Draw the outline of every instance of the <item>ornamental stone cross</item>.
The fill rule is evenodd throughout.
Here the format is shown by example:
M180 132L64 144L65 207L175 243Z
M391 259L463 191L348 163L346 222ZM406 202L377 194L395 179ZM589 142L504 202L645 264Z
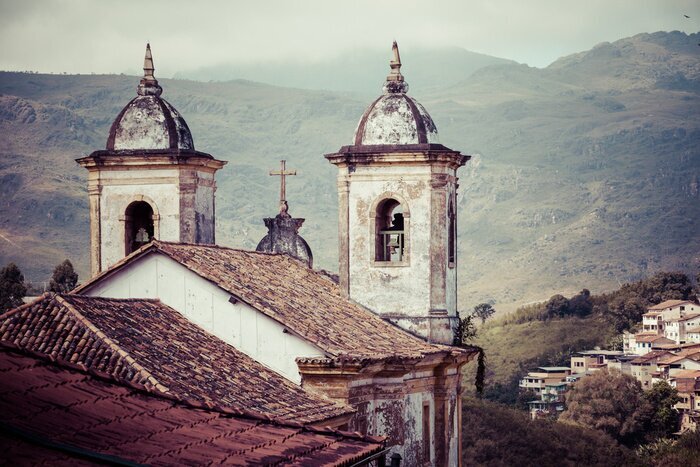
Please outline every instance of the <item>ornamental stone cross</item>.
M281 176L280 195L280 205L284 205L286 202L286 176L296 175L296 170L286 171L286 160L280 160L280 171L270 171L269 174L271 176Z

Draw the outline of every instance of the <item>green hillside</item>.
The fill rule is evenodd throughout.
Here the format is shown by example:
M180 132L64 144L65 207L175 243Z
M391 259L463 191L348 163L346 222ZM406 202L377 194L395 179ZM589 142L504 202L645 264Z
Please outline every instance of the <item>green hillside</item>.
M479 68L456 84L438 83L431 89L411 85L411 93L427 107L439 128L442 143L475 156L460 173L459 234L460 306L467 309L481 302L493 302L501 313L527 302L546 299L556 292L571 293L585 287L602 291L658 270L695 270L700 264L700 113L700 34L661 33L639 35L561 59L543 70L515 64L500 64ZM230 162L218 175L217 208L217 241L226 245L252 248L266 232L261 218L276 213L277 183L265 174L283 158L300 174L287 183L291 214L308 219L301 232L311 245L318 267L337 270L335 169L321 156L348 143L369 99L350 97L347 93L282 88L240 80L216 83L161 79L165 97L186 117L198 149ZM15 261L34 283L47 279L54 265L68 256L84 279L88 273L88 231L85 174L72 160L104 146L111 121L135 93L136 77L87 75L77 76L0 73L0 263ZM408 83L411 54L403 53ZM376 76L378 94L386 71Z
M488 360L487 375L491 383L507 383L512 376L540 365L554 364L558 361L568 366L568 356L571 352L605 345L613 334L608 323L603 322L598 315L584 318L573 317L543 321L533 321L517 324L513 323L503 324L497 322L481 329L476 344L485 349Z
M469 398L463 398L463 418L462 457L464 465L493 466L573 466L577 465L598 466L643 465L632 452L619 445L612 439L600 432L558 422L541 420L531 421L528 414L485 401Z

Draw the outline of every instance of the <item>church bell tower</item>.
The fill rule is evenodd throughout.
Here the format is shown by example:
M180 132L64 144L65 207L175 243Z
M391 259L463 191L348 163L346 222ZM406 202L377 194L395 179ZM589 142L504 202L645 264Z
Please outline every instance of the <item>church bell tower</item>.
M366 306L398 325L433 342L451 344L457 320L457 263L456 232L457 170L471 158L439 144L437 128L423 106L407 94L408 86L402 74L398 45L394 42L390 71L381 95L365 111L358 124L352 145L343 146L338 152L324 156L338 168L339 218L339 265L340 287L352 299Z
M161 97L162 89L155 77L150 45L147 45L144 63L144 76L137 87L137 96L128 103L118 115L111 127L105 150L97 150L76 162L88 170L88 189L90 212L91 265L93 275L111 266L125 256L154 239L179 242L211 244L215 243L215 172L227 163L195 150L191 133L185 121L175 108Z

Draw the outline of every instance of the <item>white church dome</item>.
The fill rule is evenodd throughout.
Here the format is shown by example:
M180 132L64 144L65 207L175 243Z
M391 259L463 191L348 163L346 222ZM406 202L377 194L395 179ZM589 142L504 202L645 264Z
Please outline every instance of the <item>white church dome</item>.
M400 71L401 63L397 44L395 41L392 47L394 58L390 63L391 71L384 86L384 94L377 99L367 108L359 122L355 132L354 145L391 145L430 144L439 142L437 129L432 119L423 106L414 99L406 94L408 90L408 85Z
M112 125L110 130L106 149L111 151L130 150L194 150L193 137L184 119L172 105L160 97L162 90L153 74L154 69L150 46L147 45L144 67L144 75L137 89L137 96L129 102L119 114Z

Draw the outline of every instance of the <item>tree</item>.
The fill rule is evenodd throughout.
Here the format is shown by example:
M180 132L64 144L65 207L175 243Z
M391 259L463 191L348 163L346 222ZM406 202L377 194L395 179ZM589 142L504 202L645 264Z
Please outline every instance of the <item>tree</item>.
M565 316L569 311L569 300L561 294L557 294L550 298L546 305L546 309L548 318L559 317Z
M649 404L650 413L649 413L646 431L647 440L650 441L669 436L677 430L679 419L679 412L673 407L680 400L677 390L671 386L665 381L659 381L648 391L644 394L644 398Z
M481 319L482 324L491 316L495 313L495 310L491 304L485 303L481 303L474 307L472 315Z
M568 421L601 431L611 436L624 444L633 445L640 441L643 434L646 420L652 409L644 396L640 383L634 377L615 371L600 370L579 380L567 394L566 399L567 408L562 414L559 420Z
M67 259L54 268L52 277L50 281L50 291L58 293L66 293L74 289L77 284L78 279L78 275L74 270L72 263Z
M27 292L27 288L24 282L24 277L17 265L13 263L9 263L8 265L0 270L0 313L17 307L21 305Z
M589 315L593 309L593 305L591 299L591 292L587 289L583 289L580 293L572 297L569 301L569 313L580 317L584 317Z
M474 314L466 315L463 319L458 312L457 314L458 322L453 341L453 345L459 346L466 345L470 345L467 343L476 337L477 333L476 325L474 323Z

